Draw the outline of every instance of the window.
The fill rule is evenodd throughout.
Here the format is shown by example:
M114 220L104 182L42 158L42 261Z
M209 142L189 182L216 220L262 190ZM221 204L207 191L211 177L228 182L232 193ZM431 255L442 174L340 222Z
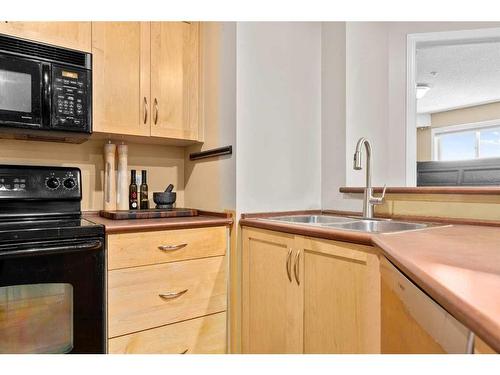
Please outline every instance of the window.
M434 145L433 150L433 161L443 161L466 160L483 158L500 157L500 125L493 126L489 125L487 126L479 124L470 124L466 126L455 126L433 129L433 141Z

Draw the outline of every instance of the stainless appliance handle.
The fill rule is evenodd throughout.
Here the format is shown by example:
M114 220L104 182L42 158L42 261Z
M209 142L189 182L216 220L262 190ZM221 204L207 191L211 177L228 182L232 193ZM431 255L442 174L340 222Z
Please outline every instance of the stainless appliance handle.
M471 331L469 331L466 347L466 354L474 354L475 338L475 334Z
M148 115L147 106L147 99L148 98L144 97L144 124L148 123L147 122Z
M159 297L165 300L172 300L177 298L185 294L188 290L189 289L187 289L177 292L171 292L163 293L159 294Z
M164 245L158 246L158 249L164 251L175 251L183 248L187 246L189 244L185 243L181 243L183 244L173 245Z
M291 261L292 249L290 248L288 252L286 264L286 270L289 281L292 282L291 269Z
M103 242L100 240L91 240L93 241L84 242L74 245L67 245L44 247L37 247L24 249L3 251L0 250L0 256L7 256L32 255L30 254L42 255L48 253L54 253L71 251L88 250L97 250L103 246Z
M46 63L42 63L42 90L41 106L42 110L41 117L42 126L46 127L50 126L51 118L51 66Z

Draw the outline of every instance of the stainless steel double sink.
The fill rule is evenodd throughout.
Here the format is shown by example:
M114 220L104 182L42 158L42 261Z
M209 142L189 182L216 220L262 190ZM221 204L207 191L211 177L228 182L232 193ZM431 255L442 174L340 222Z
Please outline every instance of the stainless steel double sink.
M421 229L434 225L427 223L419 223L378 219L368 219L356 217L325 215L291 215L289 216L279 216L263 218L260 220L267 220L291 224L318 226L320 227L344 230L371 233L386 233Z

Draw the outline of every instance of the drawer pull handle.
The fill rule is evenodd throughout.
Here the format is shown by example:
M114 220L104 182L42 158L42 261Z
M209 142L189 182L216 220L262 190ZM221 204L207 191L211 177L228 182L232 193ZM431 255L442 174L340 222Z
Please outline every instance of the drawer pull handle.
M187 292L189 290L187 289L177 292L171 292L167 293L159 294L159 297L165 300L172 300L177 298L181 296Z
M184 244L172 245L162 245L157 248L161 250L164 251L175 251L183 248L187 246L187 243L182 243Z
M186 348L185 350L178 354L186 354L189 350L189 348Z

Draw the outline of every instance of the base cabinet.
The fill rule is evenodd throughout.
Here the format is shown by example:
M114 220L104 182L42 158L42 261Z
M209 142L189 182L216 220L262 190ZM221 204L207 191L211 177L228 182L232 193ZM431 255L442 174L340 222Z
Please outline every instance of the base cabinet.
M336 353L340 354L361 353L380 353L380 314L379 303L380 299L379 262L378 256L372 247L301 237L297 239L304 254L304 353Z
M226 324L226 312L209 315L203 317L181 322L135 333L115 338L109 340L109 354L116 354L224 354L226 351L226 338L225 334Z
M372 247L305 237L245 227L243 233L242 276L242 353L380 353L380 285L378 252Z
M242 343L242 352L247 353L259 354L268 353L302 353L302 312L300 304L300 287L292 277L292 261L294 242L294 236L285 234L245 229L243 234L242 293L243 310Z
M152 231L136 233L108 234L107 265L108 269L107 296L108 331L108 353L158 353L179 354L198 353L202 354L215 353L225 353L227 349L227 267L226 248L228 241L228 232L226 227L208 227L187 229Z

